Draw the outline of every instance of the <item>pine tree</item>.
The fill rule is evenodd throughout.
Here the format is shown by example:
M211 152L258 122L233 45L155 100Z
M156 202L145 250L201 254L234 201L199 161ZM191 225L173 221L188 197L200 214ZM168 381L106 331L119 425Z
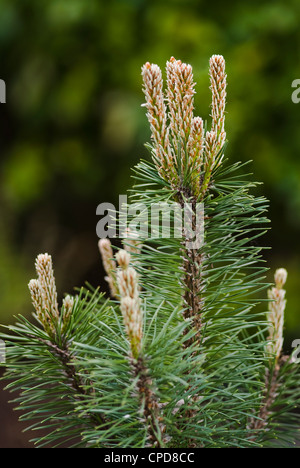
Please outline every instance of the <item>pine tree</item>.
M245 165L225 161L224 152L226 143L225 118L227 76L223 56L213 55L209 64L210 87L212 95L210 126L194 113L195 88L192 67L172 57L166 64L166 86L164 90L161 68L148 62L141 68L146 110L151 132L150 158L139 162L133 171L135 182L129 193L130 207L127 222L118 233L124 238L122 248L113 246L108 238L100 239L99 245L110 295L86 285L72 296L67 295L59 307L51 255L43 254L36 258L37 279L30 280L29 288L34 309L34 321L22 317L2 336L6 345L5 379L9 381L7 388L17 393L15 404L22 412L21 419L28 421L28 428L36 431L35 443L39 447L51 447L118 448L172 447L205 448L290 447L299 440L299 369L293 357L283 354L283 339L286 272L282 267L275 272L275 285L267 284L263 248L257 243L268 227L266 198L252 194L257 186L245 172ZM169 215L168 235L161 235L160 210Z

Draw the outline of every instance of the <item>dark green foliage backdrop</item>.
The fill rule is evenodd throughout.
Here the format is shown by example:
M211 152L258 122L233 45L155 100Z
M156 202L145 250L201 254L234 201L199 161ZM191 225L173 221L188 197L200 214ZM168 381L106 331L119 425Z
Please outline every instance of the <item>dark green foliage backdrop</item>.
M150 137L142 102L140 68L145 61L155 62L163 68L172 55L193 65L196 86L196 112L209 119L208 60L212 54L223 54L227 63L228 82L227 133L229 141L227 156L234 161L251 159L254 178L263 182L261 192L270 199L272 230L265 238L265 244L272 246L266 257L271 270L284 265L289 271L287 290L286 346L290 348L291 340L300 337L299 283L300 279L300 106L291 102L292 81L300 77L300 0L253 0L245 2L216 0L213 4L200 0L71 0L0 0L0 78L5 80L7 88L7 103L0 106L1 159L0 220L0 322L10 322L17 313L30 313L31 309L27 284L34 275L34 259L39 252L47 252L53 255L57 281L61 294L88 280L94 284L101 283L103 273L97 248L96 225L96 206L103 201L115 203L131 184L131 166L148 153L143 145Z

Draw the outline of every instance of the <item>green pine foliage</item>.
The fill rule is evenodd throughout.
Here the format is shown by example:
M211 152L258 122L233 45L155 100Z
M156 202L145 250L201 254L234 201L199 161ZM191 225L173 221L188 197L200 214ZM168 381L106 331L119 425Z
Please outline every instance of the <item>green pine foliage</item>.
M186 239L171 235L165 239L158 231L154 232L150 217L142 217L143 233L148 232L138 249L131 253L129 266L123 262L107 273L119 292L109 299L98 290L88 286L75 293L69 311L65 301L57 315L49 313L45 300L53 284L46 281L41 301L37 289L35 322L22 317L1 336L6 342L6 372L7 388L15 394L15 404L21 412L21 419L27 421L37 447L134 448L154 447L205 448L291 447L299 441L299 367L289 355L277 357L266 352L269 326L266 269L259 240L268 227L266 198L254 196L256 185L245 172L245 166L227 161L204 166L197 172L195 162L189 166L189 148L179 139L176 145L169 139L177 158L171 171L176 171L177 177L168 179L166 170L158 167L156 141L148 146L153 161L141 161L134 169L135 184L129 193L131 204L144 207L147 214L154 203L179 203L183 215L184 203L202 202L204 209L204 240L195 252L186 247ZM138 281L137 292L122 294L122 278L128 288L130 274L132 282ZM134 319L137 315L142 320L142 330L137 334ZM219 162L224 148L223 144L214 156L214 161ZM126 304L134 309L136 315L126 315ZM124 239L124 248L131 246L130 240ZM186 160L182 172L181 157ZM192 190L196 186L201 187L198 193ZM208 187L202 190L205 179Z

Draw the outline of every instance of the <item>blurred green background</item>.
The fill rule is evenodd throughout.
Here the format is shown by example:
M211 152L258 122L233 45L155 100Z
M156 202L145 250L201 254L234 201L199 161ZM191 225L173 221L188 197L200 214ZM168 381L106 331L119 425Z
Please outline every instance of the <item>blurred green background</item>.
M300 265L300 106L291 102L292 81L300 77L300 1L294 0L209 2L200 0L50 0L0 0L0 78L6 81L8 103L0 105L1 177L0 202L0 322L11 322L17 313L30 314L31 307L27 284L34 275L34 259L39 252L49 252L53 257L60 296L87 280L95 285L101 283L103 273L97 248L96 223L96 206L105 200L117 204L118 197L131 185L131 168L140 158L148 155L143 145L150 137L144 109L140 70L146 60L164 67L171 55L192 64L196 83L196 112L205 118L209 118L210 97L208 71L208 61L212 54L224 54L227 64L228 83L227 132L229 142L227 155L232 161L253 159L251 167L256 179L264 183L260 190L271 201L270 214L272 229L262 241L273 249L264 254L271 270L269 281L275 268L285 266L289 273L287 287L286 346L290 346L291 340L300 337L300 308L299 301Z

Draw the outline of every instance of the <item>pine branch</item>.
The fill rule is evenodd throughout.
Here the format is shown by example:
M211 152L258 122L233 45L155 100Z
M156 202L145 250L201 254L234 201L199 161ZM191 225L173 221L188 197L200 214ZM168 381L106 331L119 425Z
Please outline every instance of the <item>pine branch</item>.
M92 396L91 388L87 389L86 385L90 378L85 372L79 371L77 367L78 353L74 348L73 342L76 336L80 336L90 320L89 313L102 298L97 294L91 299L91 303L87 305L82 293L74 299L68 296L63 300L63 308L59 311L56 299L56 288L51 257L46 254L38 256L36 264L39 280L30 280L29 287L36 312L36 317L41 328L21 317L20 324L8 327L15 336L3 335L7 345L7 357L10 363L3 378L13 380L6 388L20 392L20 396L14 399L23 413L21 419L28 420L37 420L30 428L47 431L45 435L37 437L34 441L40 447L50 444L55 447L65 443L73 443L77 446L81 446L80 433L86 426L102 427L103 431L107 425L107 421L101 412L82 418L76 414L76 406L85 402L88 396ZM64 417L64 426L60 423Z
M152 380L149 375L149 370L142 352L143 326L143 315L139 293L140 289L136 270L130 264L131 256L129 252L125 250L119 250L116 257L119 267L116 273L117 279L117 287L120 297L120 304L125 326L131 349L130 362L133 372L141 405L144 407L143 412L146 426L148 430L148 437L150 446L161 447L161 426L159 414L160 413L157 399L153 390L153 385Z
M265 376L262 402L257 416L252 418L249 425L249 429L253 433L252 440L257 440L264 444L273 438L282 437L282 429L277 418L285 413L285 419L284 423L289 420L293 420L295 416L290 415L289 412L291 405L291 401L280 401L289 388L288 379L288 374L293 375L298 374L290 356L282 354L283 340L284 315L286 304L284 287L287 277L287 273L285 269L281 268L275 271L275 286L268 290L269 303L268 322L268 330L269 334L267 343L265 349L268 360L265 370ZM297 426L293 426L294 432L289 440L289 444L300 437L296 434L298 430ZM297 395L293 397L297 402Z

